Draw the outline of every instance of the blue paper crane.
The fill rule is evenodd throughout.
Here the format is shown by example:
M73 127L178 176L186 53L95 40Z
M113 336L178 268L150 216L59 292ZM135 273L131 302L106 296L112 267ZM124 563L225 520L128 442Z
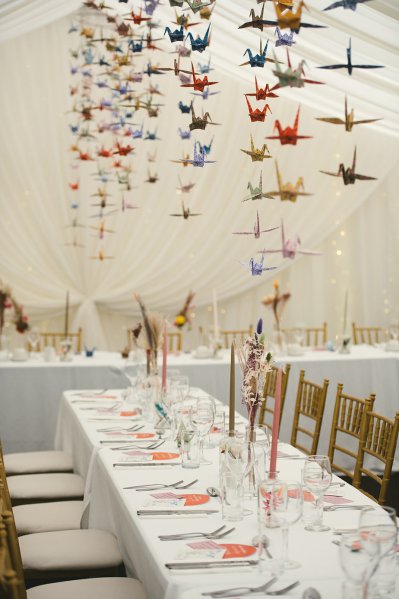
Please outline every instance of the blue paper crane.
M351 50L351 38L349 38L349 45L346 50L347 58L347 64L338 64L322 66L316 68L327 69L347 69L349 75L352 75L353 69L359 68L362 69L369 69L384 68L384 65L358 65L352 63Z
M209 42L209 37L210 25L209 25L203 38L202 39L199 35L195 39L191 32L187 33L186 39L189 38L190 40L192 51L197 51L201 53L205 51L207 46Z
M173 32L170 28L171 27L166 27L165 29L164 36L167 32L172 43L179 41L183 41L184 39L184 31L183 24L182 24L179 29L175 29Z

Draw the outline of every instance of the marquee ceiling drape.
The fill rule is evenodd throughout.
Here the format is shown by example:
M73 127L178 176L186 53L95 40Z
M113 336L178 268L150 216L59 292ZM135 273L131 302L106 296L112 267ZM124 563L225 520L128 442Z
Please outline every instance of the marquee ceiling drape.
M247 18L252 1L235 3L218 0L213 20L211 55L221 93L208 102L213 120L222 124L199 135L206 144L215 135L211 158L218 162L203 169L182 168L169 162L192 150L192 141L181 141L175 131L189 121L177 111L177 100L189 101L189 93L179 88L172 74L159 82L165 94L159 120L145 119L144 128L157 129L161 141L144 146L133 160L133 184L138 186L128 198L142 209L113 215L106 223L118 232L105 241L106 252L116 258L102 263L88 259L98 251L98 242L90 228L80 233L85 249L68 248L71 193L68 189L71 159L67 112L71 105L68 49L72 42L65 13L75 11L79 3L50 1L22 2L0 2L0 58L3 91L0 98L2 125L0 136L3 158L0 164L1 241L0 272L36 318L58 313L63 303L66 289L70 290L72 303L79 308L76 324L92 322L92 328L100 328L96 306L123 313L132 312L132 290L140 291L150 306L167 312L180 306L189 288L196 290L196 302L199 306L209 301L210 289L217 287L220 298L230 298L261 283L240 265L265 245L278 248L281 233L274 232L257 241L231 235L233 231L252 229L255 213L255 203L241 204L248 180L257 182L260 171L239 150L249 146L249 133L254 130L259 144L265 135L271 135L274 118L291 125L301 103L300 131L314 137L294 147L282 147L272 140L268 145L286 180L294 181L303 175L306 189L315 195L298 199L296 204L271 199L256 203L263 225L274 226L283 218L288 236L299 232L304 248L312 248L326 238L336 226L361 206L395 165L399 133L398 94L398 11L395 2L376 0L353 12L320 13L320 0L308 2L313 20L328 25L328 29L303 32L291 53L295 63L303 56L313 77L329 84L300 89L281 90L281 98L269 101L273 112L257 130L250 127L243 94L253 87L253 71L238 67L246 46L257 47L259 35L237 30L237 25ZM349 36L358 62L385 65L384 69L353 74L319 71L313 67L343 59ZM342 116L345 93L359 118L384 118L373 125L360 127L350 134L339 128L314 120L318 116ZM358 171L379 178L344 188L342 181L324 176L318 170L336 170L340 161L350 164L355 144L358 152ZM189 205L203 216L185 221L168 216L179 208L181 196L175 195L178 177L196 182ZM89 222L88 196L97 188L89 175L95 167L83 163L80 176L79 221ZM157 148L159 182L155 185L144 184L147 173L146 153ZM264 190L275 189L276 184L273 160L262 164ZM266 260L280 269L287 266L277 255ZM272 80L270 67L256 75L263 81ZM166 54L155 58L163 64L171 63L171 55ZM169 7L163 6L160 14L171 14ZM109 187L119 201L116 185Z

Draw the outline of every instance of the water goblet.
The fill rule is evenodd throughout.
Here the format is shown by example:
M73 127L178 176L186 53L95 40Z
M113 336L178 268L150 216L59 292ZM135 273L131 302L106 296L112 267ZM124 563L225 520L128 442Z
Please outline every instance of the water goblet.
M303 472L303 480L304 484L312 494L316 496L316 509L318 513L318 518L312 523L305 526L305 530L313 532L321 532L329 530L331 528L323 524L323 496L330 485L332 477L330 460L327 455L309 455L305 462Z

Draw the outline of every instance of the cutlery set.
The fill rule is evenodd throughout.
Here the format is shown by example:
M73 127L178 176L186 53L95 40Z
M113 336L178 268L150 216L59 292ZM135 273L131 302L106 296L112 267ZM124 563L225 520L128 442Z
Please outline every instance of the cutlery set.
M215 514L219 513L219 510L207 509L189 509L141 509L137 510L137 515L142 516L165 516L172 515L183 516L204 515L208 515Z
M124 487L124 489L134 489L137 491L153 491L162 489L173 488L178 490L183 489L187 489L194 485L194 484L198 482L198 478L186 484L181 484L185 481L181 480L171 484L154 483L154 484L139 485Z
M110 448L112 452L113 451L121 451L133 449L152 450L157 449L165 443L165 440L150 440L152 441L144 440L136 440L130 443L126 442L123 446L114 447ZM100 441L100 443L107 443L107 441L104 442ZM118 442L121 443L120 439Z
M144 428L144 425L140 425L136 424L128 428L121 427L119 426L111 427L107 427L96 429L96 432L136 432ZM106 441L101 441L104 442Z
M180 540L187 540L191 539L202 538L214 540L223 538L235 530L235 528L233 528L226 530L226 525L224 525L212 532L207 533L201 532L183 533L179 534L161 535L158 538L163 541Z
M218 591L201 593L205 596L211 597L215 599L219 598L221 599L227 597L241 596L257 593L263 593L267 595L274 596L283 595L299 585L299 581L297 581L277 590L267 590L278 580L274 576L272 579L257 587L237 587Z

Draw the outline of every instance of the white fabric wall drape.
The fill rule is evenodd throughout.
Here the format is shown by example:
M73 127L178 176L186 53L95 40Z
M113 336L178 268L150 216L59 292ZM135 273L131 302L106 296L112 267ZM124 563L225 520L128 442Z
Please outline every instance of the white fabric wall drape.
M213 157L218 162L199 173L169 163L193 146L178 139L176 128L187 126L187 118L177 112L177 101L190 95L176 87L175 78L163 76L161 86L167 95L158 125L159 142L157 171L161 182L154 186L143 184L147 174L146 149L133 160L135 189L130 199L141 206L141 210L112 216L108 224L118 232L107 240L107 252L117 257L103 264L87 259L97 251L98 243L88 228L81 235L86 247L81 251L63 246L68 237L65 227L70 221L68 181L71 155L66 151L72 140L68 132L69 86L68 19L63 19L1 44L2 92L0 99L2 161L0 165L1 246L0 273L25 305L32 320L45 321L48 328L55 326L63 308L66 289L70 289L75 325L85 328L87 343L99 347L120 345L124 327L136 311L131 292L140 291L149 307L172 315L179 309L189 289L195 289L199 322L215 287L226 312L226 326L244 326L257 318L260 297L270 288L275 273L265 273L261 279L249 275L239 264L264 247L279 246L279 231L263 237L260 242L233 236L231 232L252 228L256 206L241 203L248 180L256 181L260 171L238 149L248 147L250 127L243 95L253 84L253 73L236 67L247 44L257 47L257 36L249 32L238 34L234 24L245 20L250 2L232 6L220 1L215 15L212 58L222 93L214 98L210 112L215 121L223 123L200 138L207 143L215 133ZM300 130L315 137L295 147L280 147L276 141L268 144L273 157L277 158L285 179L293 181L302 175L312 195L288 206L274 199L257 203L262 223L272 226L284 218L287 235L299 233L305 248L323 248L323 257L300 259L293 264L276 257L266 261L279 267L277 273L295 295L285 316L311 324L326 319L337 323L348 276L357 283L351 297L352 315L358 319L389 319L379 297L371 293L389 255L396 253L398 245L394 223L385 210L396 210L390 203L397 179L398 117L395 107L398 66L394 35L398 23L379 12L367 10L354 15L322 16L336 28L340 26L346 31L325 30L330 37L322 30L305 36L298 46L310 66L335 61L346 47L349 27L359 60L387 64L387 69L353 76L312 70L312 76L332 84L301 90L283 90L279 99L271 102L273 114L256 136L259 143L271 131L275 116L285 125L293 122L298 104L302 104ZM385 117L373 127L360 127L349 135L341 129L313 120L317 116L342 115L344 92L348 92L359 117ZM342 181L319 174L318 169L335 170L340 160L350 164L355 143L358 149L358 172L378 176L378 180L344 187ZM190 204L204 216L184 222L168 217L181 203L175 192L178 175L196 182ZM349 245L337 263L329 239L349 223L355 228L344 239L368 239L367 247ZM87 197L96 189L88 175L94 168L90 165L82 165L79 220L85 221L89 212ZM265 190L276 188L274 164L270 159L262 167ZM398 295L397 282L387 288L391 304ZM362 35L367 23L375 23L371 40ZM293 52L296 61L302 54Z

